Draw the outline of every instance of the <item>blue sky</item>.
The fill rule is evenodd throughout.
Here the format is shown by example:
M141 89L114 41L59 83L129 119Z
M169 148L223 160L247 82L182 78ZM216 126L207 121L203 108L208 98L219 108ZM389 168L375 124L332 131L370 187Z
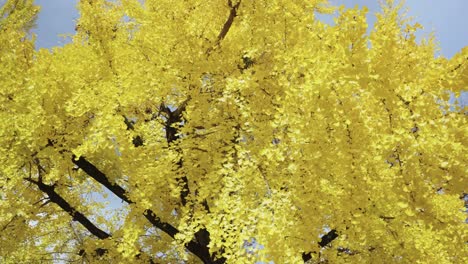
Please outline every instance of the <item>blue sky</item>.
M50 48L54 46L62 45L65 43L64 38L58 35L67 34L74 34L75 22L78 19L79 15L75 7L79 0L35 0L35 3L42 7L38 17L37 26L33 31L37 36L36 45L37 48Z
M468 17L465 13L468 8L468 0L447 0L443 1L437 0L430 1L424 0L407 0L406 4L410 9L409 14L414 17L416 21L420 23L424 26L423 35L434 31L441 48L441 55L451 57L463 47L468 45ZM35 0L36 4L40 5L42 8L37 22L38 26L34 31L37 35L37 48L50 48L54 46L61 45L67 41L59 35L74 33L75 22L79 15L75 7L79 0ZM379 0L330 0L331 4L341 5L343 4L349 7L353 7L356 5L369 7L369 21L374 22L373 14L379 10Z
M464 47L468 45L468 16L465 14L468 9L468 0L434 0L430 1L426 0L406 0L406 5L409 9L408 14L417 22L424 26L424 30L422 31L422 35L427 35L434 32L441 49L441 55L450 58ZM367 6L369 10L368 18L371 23L375 20L373 14L379 11L379 0L330 0L331 4L340 5L344 4L349 7L353 7L356 5L363 6Z

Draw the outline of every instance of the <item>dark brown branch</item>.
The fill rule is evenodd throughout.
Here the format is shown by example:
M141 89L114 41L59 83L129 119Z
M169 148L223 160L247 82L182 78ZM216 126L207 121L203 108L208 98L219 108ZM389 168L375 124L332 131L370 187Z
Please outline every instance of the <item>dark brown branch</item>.
M191 98L187 98L176 110L172 111L165 105L161 103L160 111L166 114L166 120L165 124L166 138L167 143L169 146L179 139L178 130L176 126L182 123L183 119L183 113L185 110L188 102ZM188 180L186 176L183 176L177 179L181 183L182 189L180 195L181 202L184 207L187 203L187 198L190 192L188 184ZM182 161L181 159L177 163L177 165L180 169L182 166Z
M318 243L319 246L322 247L322 248L326 246L338 237L337 231L334 229L333 229L323 236L319 242ZM309 253L302 253L302 258L304 262L306 262L311 259L312 259L312 252L307 252Z
M338 237L337 231L334 229L330 231L322 237L320 243L319 241L319 246L324 247L326 246L330 243L335 239Z
M151 119L147 120L145 120L145 122L150 121L155 119L163 112L167 114L168 114L175 119L181 119L182 115L182 112L186 110L185 109L187 103L190 99L190 97L183 102L182 102L181 106L173 112L169 111L171 110L163 104L162 103L159 110L157 113L153 113ZM127 127L127 130L135 130L135 124L136 122L128 118L127 116L123 115L124 121ZM134 137L133 136L132 142L135 147L138 147L143 146L144 142L143 138L139 135L138 135ZM171 132L175 135L174 127ZM172 140L176 140L178 138L172 137ZM166 131L169 131L168 130L166 126ZM170 123L173 124L174 122Z
M61 196L55 191L55 185L47 185L42 182L42 173L46 171L38 164L39 174L39 179L40 180L36 181L30 178L26 178L24 179L36 185L40 190L48 195L49 201L54 203L58 205L61 209L68 213L72 217L73 221L77 221L83 226L92 234L101 240L106 239L111 237L111 235L99 228L91 222L88 218L78 211L73 207ZM94 251L97 256L103 256L108 250L103 248L99 248ZM86 254L83 249L77 254L82 255ZM149 257L150 263L154 263L151 257ZM135 257L139 258L141 256L141 252Z
M135 203L130 199L126 190L116 183L112 183L108 180L107 176L82 156L78 160L74 155L71 161L91 177L104 186L118 197L129 204ZM151 209L147 209L144 213L145 218L156 227L160 229L170 236L173 237L178 233L177 229L168 223L162 222L160 218L156 216L156 215Z
M43 192L47 194L51 202L55 203L72 217L73 221L77 221L87 229L90 233L94 235L100 239L105 239L110 237L110 234L102 230L96 226L87 218L80 212L73 207L55 191L55 185L49 185L45 184L41 181L36 181L26 177L26 180L34 184Z
M220 32L218 35L214 46L209 48L206 52L206 54L210 54L212 50L216 48L226 36L232 26L234 19L237 15L237 12L239 7L241 3L241 0L240 0L234 5L232 4L232 0L228 0L228 6L230 7L230 11L229 15Z
M112 183L108 180L107 176L98 169L91 163L82 156L76 160L76 156L73 155L72 162L95 180L103 185L121 199L128 203L132 203L128 197L126 191L120 186L118 184Z
M40 190L48 195L48 200L40 206L42 207L48 203L52 202L56 204L63 210L68 213L72 217L73 221L77 221L84 227L92 234L98 238L103 240L111 237L111 235L99 228L95 225L87 218L80 212L73 207L62 197L58 194L55 190L56 185L48 185L43 183L42 178L42 174L47 172L39 163L39 161L36 157L35 161L38 171L38 181L34 180L30 177L24 179L29 182L35 184ZM98 256L103 256L107 251L107 249L97 248L94 253ZM85 254L84 250L80 250L78 254L82 256Z
M465 59L465 61L455 66L450 72L453 72L458 70L463 66L466 61L468 61L468 57L463 58Z
M187 98L178 108L173 111L163 104L160 106L160 111L166 115L166 121L165 125L166 135L166 140L169 146L175 143L180 137L178 133L178 126L183 122L183 113L185 110L188 102L191 98ZM220 258L214 261L214 256L211 256L209 250L208 245L210 242L210 234L204 227L194 234L196 242L191 241L187 246L188 249L193 252L190 248L192 248L198 253L194 253L205 263L224 263L226 258ZM177 179L182 187L180 194L181 203L184 207L187 203L187 198L190 193L190 190L188 184L188 179L185 175ZM204 200L203 205L207 212L209 212L209 208L207 202ZM180 169L183 165L183 162L181 158L176 164Z
M144 142L142 137L140 135L136 135L138 136L133 137L132 142L135 147L139 147L143 145ZM124 123L126 124L127 128L127 130L134 130L134 128L135 122L129 119L125 116L123 116L124 118Z
M228 0L228 5L230 8L230 12L229 16L224 25L217 38L217 44L225 38L231 27L233 23L234 19L237 15L237 11L241 3L241 0L238 1L237 4L233 5L232 2L232 0Z
M177 133L177 129L174 125L180 124L183 120L183 112L185 111L187 104L190 99L190 96L189 98L182 102L180 106L172 112L169 107L164 104L165 103L161 104L160 109L161 112L166 114L166 120L165 124L166 138L168 145L179 139L179 135Z
M103 185L124 201L130 204L134 203L129 197L127 191L117 184L110 182L106 175L82 156L77 159L74 155L71 161L91 177ZM183 120L183 115L190 97L179 105L179 107L173 111L165 105L161 104L159 112L165 114L166 121L164 125L166 132L166 138L168 145L171 145L180 138L177 126L181 124ZM200 229L195 235L195 239L184 245L188 250L201 259L203 263L216 264L220 264L225 262L225 258L220 258L215 260L215 256L210 254L208 246L210 241L209 232L205 229ZM151 209L144 210L144 215L151 224L164 232L171 237L174 238L179 231L174 227L168 223L162 222ZM181 201L184 206L187 202L187 198L190 192L188 186L188 180L186 176L178 178L182 182ZM134 130L134 123L124 116L124 120L128 130ZM182 159L177 162L179 167L182 167ZM207 209L207 204L203 204Z
M1 229L0 232L2 232L7 229L10 224L18 217L18 215L14 215L10 220L10 221L5 224Z
M102 184L120 198L130 204L135 203L130 199L128 198L128 194L123 188L116 184L110 183L106 175L103 173L92 164L83 157L76 160L75 157L72 160L77 166L85 172L91 177L97 181ZM174 227L168 223L160 221L162 220L150 209L146 209L144 213L145 218L154 226L158 228L173 238L179 231ZM198 257L205 263L225 263L223 262L219 262L220 260L213 261L213 257L210 256L208 247L197 242L193 240L184 246L188 249L188 250Z

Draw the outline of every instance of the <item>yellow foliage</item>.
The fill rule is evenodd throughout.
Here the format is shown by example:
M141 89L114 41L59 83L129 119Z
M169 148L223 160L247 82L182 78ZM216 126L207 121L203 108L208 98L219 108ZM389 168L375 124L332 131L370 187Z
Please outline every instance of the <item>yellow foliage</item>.
M466 110L446 104L450 91L458 95L468 87L468 47L449 60L434 57L435 45L432 39L418 42L414 33L422 27L401 15L402 4L386 1L375 25L368 34L367 10L335 8L325 0L227 0L223 1L123 0L118 1L80 0L78 7L81 13L72 42L52 51L34 49L34 38L27 35L38 10L30 0L8 0L0 12L0 263L57 263L57 259L90 263L184 263L300 263L306 261L336 263L468 263L466 245L467 237L463 196L467 191L466 150ZM314 17L314 13L328 13L338 10L334 26L327 25ZM123 204L116 209L92 196L109 193L110 201Z

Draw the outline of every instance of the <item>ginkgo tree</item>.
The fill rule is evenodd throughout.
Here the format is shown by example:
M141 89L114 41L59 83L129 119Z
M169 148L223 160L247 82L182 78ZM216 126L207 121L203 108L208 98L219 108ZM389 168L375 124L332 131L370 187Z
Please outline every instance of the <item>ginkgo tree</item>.
M451 93L458 95L468 87L468 47L450 59L435 56L437 46L432 38L418 41L414 34L421 26L404 16L403 4L388 0L383 3L373 28L368 30L367 9L334 7L325 0L222 0L218 1L128 0L82 0L77 4L80 14L71 43L50 50L34 48L34 37L28 32L38 10L31 0L6 0L0 11L0 263L267 263L468 263L467 247L468 235L462 197L467 190L466 151L466 110L447 102ZM110 199L122 201L124 208L113 214L102 214L106 207L101 199L90 199L88 195L109 193ZM316 14L336 12L335 24L329 25L316 18Z

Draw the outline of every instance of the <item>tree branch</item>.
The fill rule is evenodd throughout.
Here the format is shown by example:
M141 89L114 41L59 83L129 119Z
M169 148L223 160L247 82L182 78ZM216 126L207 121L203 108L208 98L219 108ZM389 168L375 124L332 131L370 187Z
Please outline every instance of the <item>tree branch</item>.
M241 3L241 0L240 0L234 5L232 4L232 0L228 0L228 5L230 8L230 12L229 16L224 25L217 38L217 45L225 38L231 27L233 23L234 19L237 15L237 11Z
M118 197L129 204L134 204L134 202L130 199L126 190L116 183L112 183L108 180L107 176L82 156L78 159L76 159L76 155L72 157L72 162L76 165L92 178L104 186ZM174 238L175 234L179 231L174 227L168 223L164 222L150 209L146 209L144 213L145 218L156 227L160 229L170 236Z
M32 183L37 186L39 190L47 194L50 202L57 204L61 209L68 213L72 217L73 221L77 221L84 227L92 234L98 238L102 240L112 237L110 236L112 235L104 231L95 225L83 214L77 210L72 206L59 194L55 190L56 185L48 185L42 182L42 173L46 172L43 167L38 164L39 178L37 181L30 178L25 178L25 180ZM95 252L97 256L103 256L108 250L104 248L97 248ZM85 250L80 250L79 255L85 255ZM150 256L149 261L150 264L155 263ZM140 258L141 252L134 257Z
M139 147L143 145L144 143L143 139L141 136L137 135L138 136L133 137L132 142L134 146L135 147ZM124 123L126 124L127 128L127 130L134 130L134 126L135 122L129 119L124 115Z
M220 45L221 41L225 38L229 31L233 23L234 19L237 15L237 12L240 5L241 4L241 0L240 0L234 5L233 6L232 0L228 0L228 6L230 7L230 11L229 15L220 32L218 35L214 46L210 47L206 52L207 55L210 55L211 51L213 50Z
M128 194L123 188L116 184L111 183L108 179L107 176L98 169L91 163L82 157L76 160L74 156L72 160L75 165L76 165L91 177L103 185L120 198L130 204L135 204L132 200L128 198ZM145 209L144 214L145 218L154 226L158 228L164 232L171 237L174 238L179 231L174 227L168 223L164 222L150 209ZM224 263L222 262L213 261L211 256L209 254L209 250L206 245L203 245L193 240L188 243L185 246L188 250L198 257L205 263Z
M14 215L10 220L11 221L9 221L1 228L0 232L2 232L7 229L10 224L18 217L18 215Z
M318 244L322 248L326 246L338 237L337 231L334 229L333 229L323 236L322 237ZM309 253L302 253L302 258L304 262L306 262L311 259L312 259L312 252L307 252Z
M87 174L112 192L118 197L129 204L136 203L130 199L127 191L118 184L110 182L106 175L82 156L77 159L74 155L71 161ZM183 115L190 97L189 97L176 109L172 111L165 105L161 103L160 112L166 114L165 131L166 129L166 140L169 146L180 138L176 125L180 124L183 120ZM210 255L209 249L207 246L209 243L209 232L205 229L200 229L195 235L195 239L184 245L188 250L201 259L204 263L208 263L212 264L225 262L225 258L220 258L215 260L215 256ZM150 209L146 209L143 214L150 223L164 232L171 237L174 238L179 231L174 227L168 223L164 222ZM187 197L190 192L188 186L188 178L184 176L179 179L182 183L181 201L184 206L187 202ZM128 130L134 130L134 123L124 116L124 121ZM181 167L182 165L182 159L176 163ZM136 148L141 145L135 145Z
M78 221L82 225L92 234L100 239L105 239L110 237L111 235L96 226L87 218L80 212L73 207L55 191L55 185L50 185L44 184L41 180L37 181L33 180L30 178L26 178L24 179L34 184L43 192L47 194L51 202L56 204L73 218L73 221Z
M162 103L160 107L160 111L166 114L166 122L165 126L166 134L166 140L169 146L179 139L178 130L177 125L183 122L183 113L185 110L190 97L189 96L178 108L172 111ZM191 241L187 246L187 248L194 247L197 253L194 253L205 263L224 263L226 258L220 258L214 261L214 256L211 256L209 250L208 245L210 241L210 233L204 227L194 234L196 242ZM188 178L184 175L177 179L182 184L182 189L180 193L181 203L184 207L187 203L187 198L190 193L188 182ZM180 169L183 165L182 159L181 159L177 161L177 165ZM205 200L203 203L204 208L209 212L209 208L207 203Z
M72 162L76 165L95 180L103 185L121 199L128 203L132 203L128 197L126 191L120 186L118 184L112 183L108 180L107 176L98 169L91 163L85 159L86 158L82 156L79 158L77 160L75 154L72 157Z
M180 124L183 120L183 113L185 110L188 102L191 98L187 98L176 110L172 111L165 105L161 104L160 108L161 112L166 113L166 121L165 125L166 137L167 144L170 145L180 138L178 134L178 130L174 125ZM181 202L184 207L187 202L187 198L190 192L188 184L188 180L186 176L181 177L177 179L180 183L181 181L182 189L180 195ZM177 163L177 165L180 169L182 166L182 158Z

